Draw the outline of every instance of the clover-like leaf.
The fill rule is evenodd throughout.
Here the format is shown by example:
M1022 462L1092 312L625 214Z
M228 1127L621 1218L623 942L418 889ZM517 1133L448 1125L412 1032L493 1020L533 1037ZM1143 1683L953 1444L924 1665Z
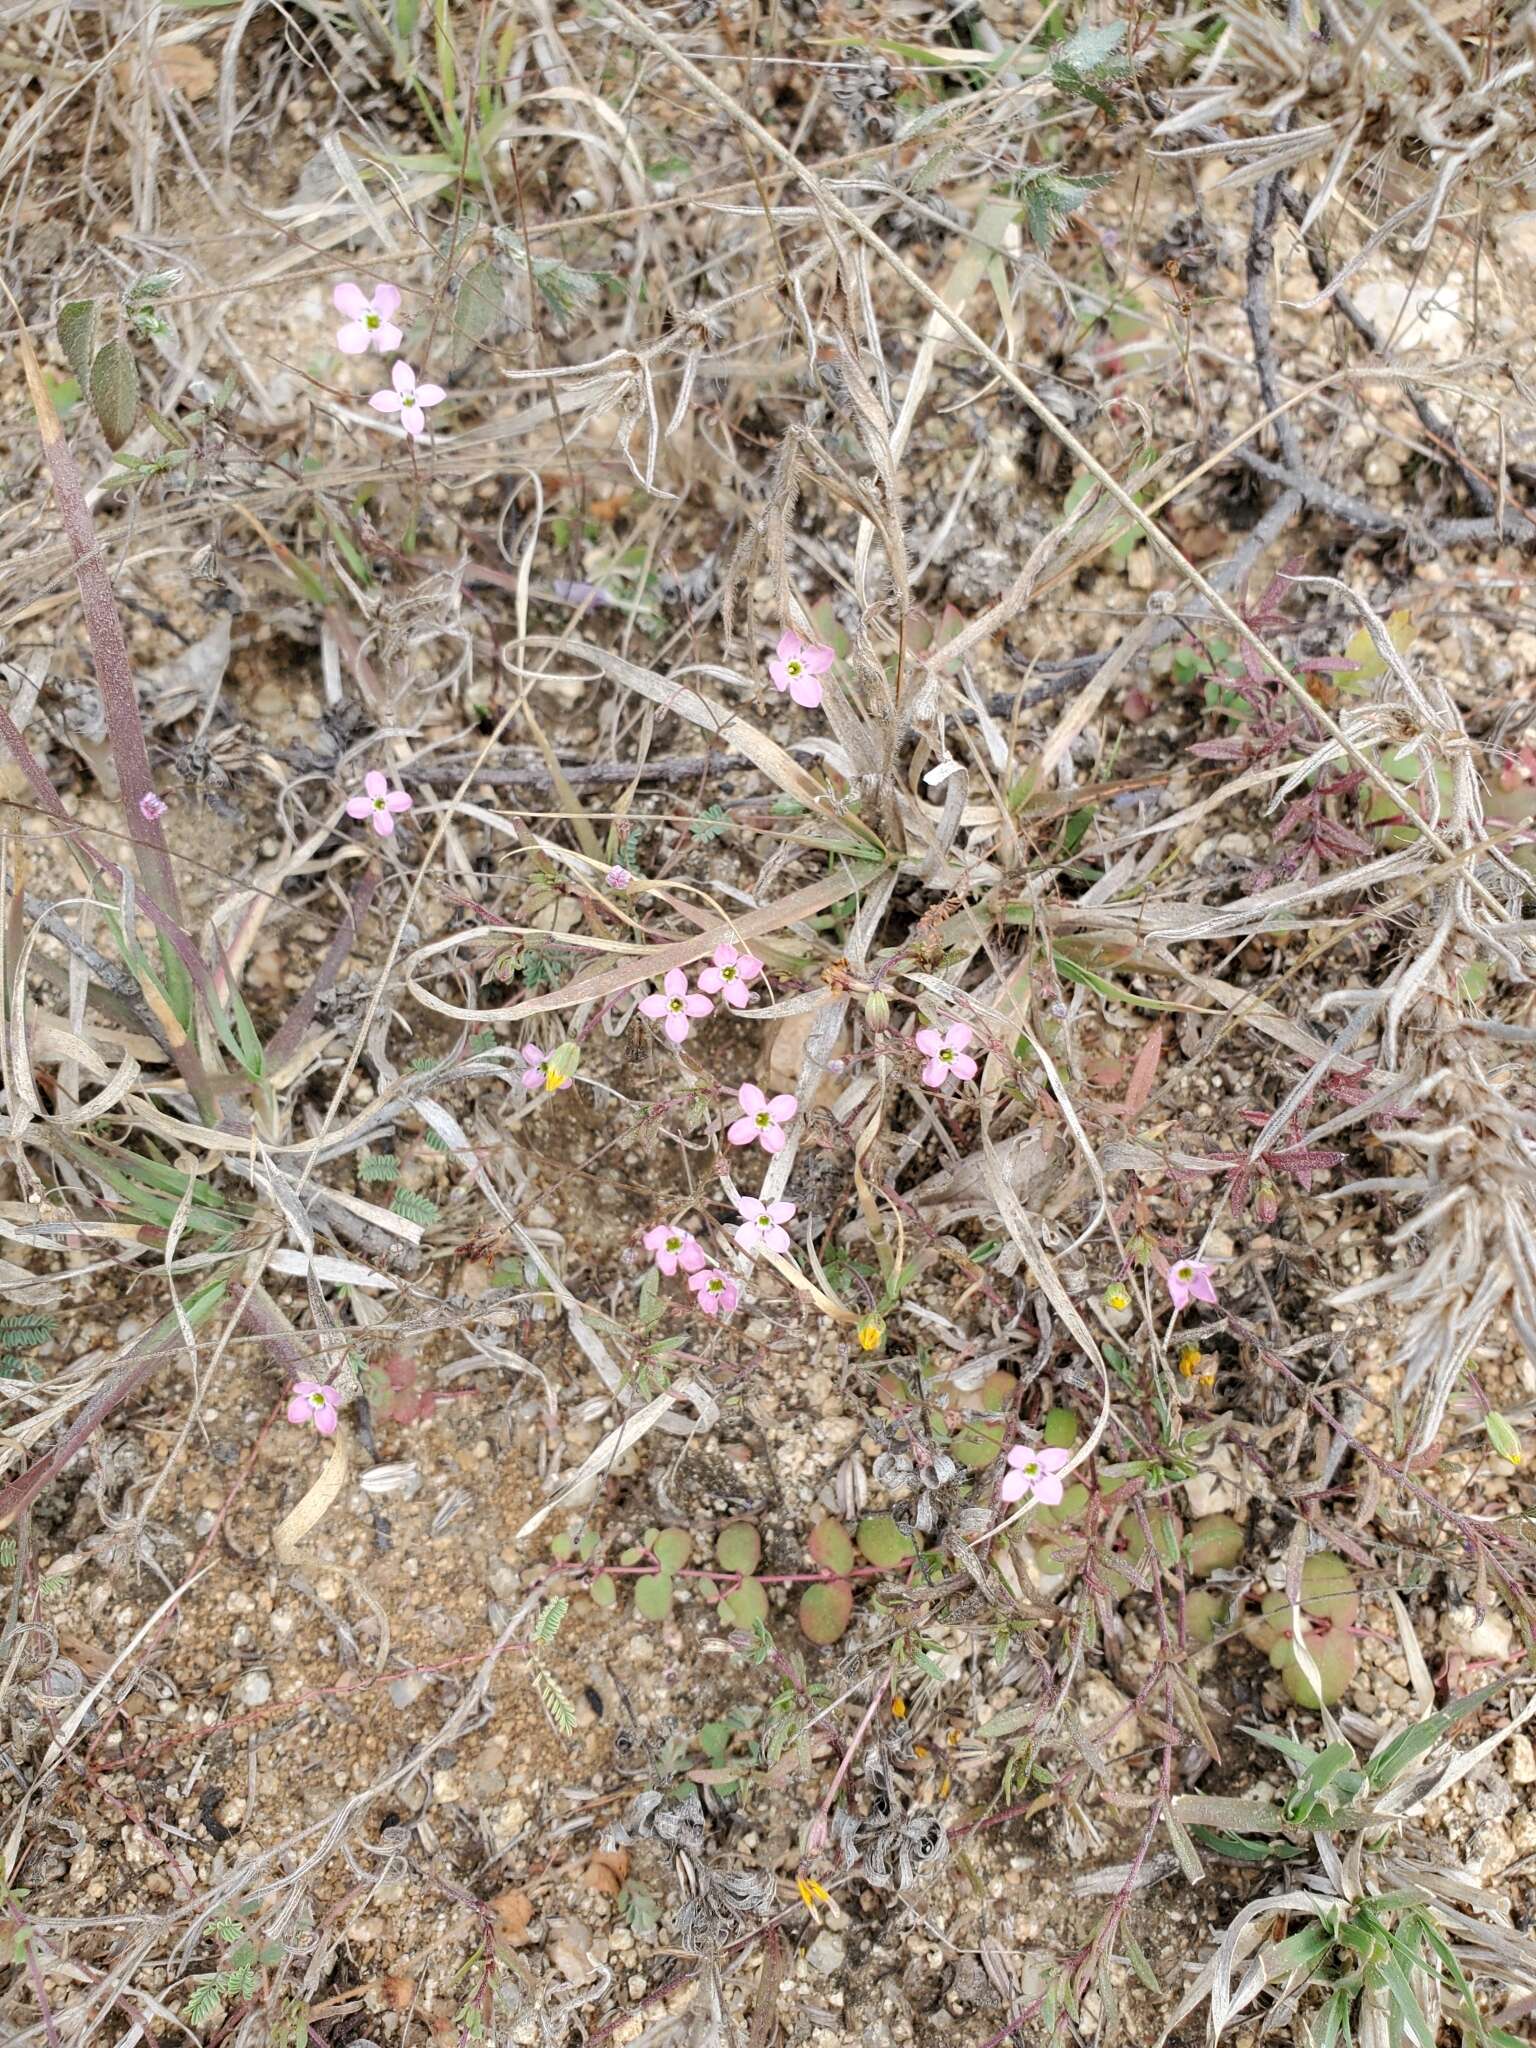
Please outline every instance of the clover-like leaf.
M1225 1625L1229 1608L1229 1598L1220 1590L1213 1588L1197 1588L1188 1595L1185 1604L1185 1619L1188 1635L1193 1642L1210 1643L1219 1628Z
M1195 1521L1184 1540L1184 1553L1188 1570L1195 1578L1203 1578L1220 1569L1231 1569L1239 1562L1245 1543L1245 1533L1241 1525L1229 1515L1219 1514L1202 1517Z
M798 1617L801 1630L811 1642L825 1646L837 1641L848 1627L854 1609L854 1589L846 1579L817 1582L807 1587L800 1600Z
M858 1547L869 1564L881 1569L890 1569L902 1565L915 1555L915 1547L889 1514L863 1517L857 1528L856 1539Z
M676 1528L668 1528L651 1534L647 1539L658 1564L664 1573L675 1574L687 1565L692 1549L692 1538L688 1531Z
M1074 1412L1061 1406L1048 1411L1042 1426L1042 1441L1047 1448L1072 1448L1077 1441L1079 1430L1078 1418Z
M717 1561L723 1570L748 1576L757 1570L762 1551L761 1537L755 1525L745 1519L726 1523L717 1534L715 1549Z
M719 1612L730 1626L751 1631L755 1623L761 1622L766 1625L768 1614L768 1601L766 1589L757 1579L747 1578L736 1588L722 1597Z
M1307 1645L1321 1681L1321 1699L1297 1660L1292 1640L1286 1636L1271 1653L1270 1662L1280 1671L1282 1684L1289 1697L1298 1705L1316 1710L1321 1705L1333 1706L1343 1697L1357 1672L1360 1653L1358 1639L1341 1629L1335 1629L1325 1636L1315 1637L1308 1630Z
M970 1418L961 1424L948 1447L951 1455L967 1470L980 1471L994 1463L1002 1451L1007 1425L1005 1418Z
M664 1572L637 1577L633 1594L635 1610L641 1617L654 1622L664 1621L670 1612L674 1585L671 1575Z
M594 1579L589 1590L591 1599L599 1608L610 1609L616 1605L618 1597L617 1583L611 1574L604 1572Z
M840 1523L829 1517L816 1524L808 1539L807 1548L813 1561L823 1569L842 1575L852 1570L855 1564L855 1553L853 1543L847 1531Z

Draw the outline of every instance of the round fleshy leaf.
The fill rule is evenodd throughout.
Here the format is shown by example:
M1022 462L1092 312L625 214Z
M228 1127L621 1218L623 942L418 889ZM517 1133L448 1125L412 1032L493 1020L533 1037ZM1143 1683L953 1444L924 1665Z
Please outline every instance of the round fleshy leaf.
M1009 1409L1018 1390L1018 1382L1015 1376L1005 1371L999 1370L990 1375L981 1388L981 1407L983 1412L990 1415L1001 1415Z
M1042 1438L1045 1446L1051 1448L1072 1448L1077 1440L1079 1428L1078 1418L1073 1411L1059 1406L1048 1411L1042 1427Z
M1208 1643L1212 1641L1218 1629L1224 1625L1228 1603L1223 1594L1214 1589L1200 1588L1190 1593L1185 1603L1185 1616L1187 1631L1191 1642Z
M674 1582L669 1574L659 1573L638 1577L635 1582L634 1603L637 1614L650 1621L659 1622L664 1621L670 1612Z
M573 1556L575 1548L574 1538L569 1531L562 1531L552 1537L549 1545L550 1553L556 1560L564 1562Z
M806 1588L799 1605L799 1625L804 1635L813 1643L828 1645L837 1641L846 1630L852 1617L854 1602L854 1589L848 1581L839 1579L816 1583Z
M841 1524L829 1517L818 1523L811 1533L806 1546L812 1559L822 1569L841 1574L851 1571L856 1563L853 1543L846 1530Z
M726 1623L731 1627L751 1630L755 1622L768 1623L768 1600L766 1590L756 1579L745 1579L740 1586L722 1598L719 1610Z
M1359 1603L1354 1577L1344 1559L1332 1552L1320 1552L1308 1557L1303 1564L1301 1580L1301 1605L1305 1613L1341 1628L1346 1627L1356 1619Z
M638 1563L645 1557L645 1546L629 1546L621 1551L619 1561L622 1565L629 1566Z
M948 1448L955 1460L968 1470L979 1471L994 1463L1002 1451L1007 1424L1003 1417L991 1418L977 1418L966 1421L959 1427Z
M1245 1541L1245 1531L1235 1519L1227 1515L1212 1515L1196 1519L1185 1539L1184 1548L1188 1571L1196 1578L1205 1578L1216 1570L1233 1568L1241 1558Z
M590 1588L590 1597L599 1608L610 1609L616 1605L618 1597L617 1583L611 1574L604 1572L594 1579Z
M858 1547L869 1564L882 1569L890 1569L902 1565L915 1555L915 1547L889 1515L877 1515L863 1518L858 1525L856 1537Z
M601 1539L598 1531L590 1529L582 1533L576 1544L576 1553L581 1562L588 1562L598 1549Z
M1081 1482L1075 1481L1066 1487L1062 1501L1055 1506L1036 1506L1031 1517L1031 1527L1038 1528L1043 1525L1062 1527L1073 1522L1081 1515L1089 1501L1089 1488Z
M662 1571L668 1574L674 1574L687 1565L692 1549L692 1538L688 1531L675 1528L660 1530L650 1541L652 1550Z
M1297 1662L1290 1638L1285 1639L1271 1656L1271 1663L1283 1650L1287 1660L1280 1668L1283 1688L1295 1704L1316 1710L1320 1705L1334 1706L1349 1688L1359 1665L1359 1642L1341 1629L1333 1629L1325 1636L1315 1638L1309 1635L1307 1645L1321 1680L1321 1699Z
M760 1534L751 1522L739 1520L725 1524L718 1533L715 1546L717 1562L723 1570L749 1575L756 1570L761 1558L762 1546Z

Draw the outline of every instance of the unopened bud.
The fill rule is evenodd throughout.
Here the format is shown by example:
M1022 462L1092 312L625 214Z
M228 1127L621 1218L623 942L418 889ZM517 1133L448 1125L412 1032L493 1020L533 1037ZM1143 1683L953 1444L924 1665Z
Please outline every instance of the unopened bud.
M871 1313L864 1317L857 1327L857 1336L860 1347L866 1352L872 1353L878 1351L882 1346L885 1334L883 1321L877 1314Z
M891 1009L889 996L882 990L874 989L866 996L864 1006L865 1017L871 1031L884 1031L889 1025Z
M1524 1462L1519 1437L1504 1415L1490 1411L1485 1418L1485 1428L1490 1441L1497 1454L1512 1463L1519 1464Z

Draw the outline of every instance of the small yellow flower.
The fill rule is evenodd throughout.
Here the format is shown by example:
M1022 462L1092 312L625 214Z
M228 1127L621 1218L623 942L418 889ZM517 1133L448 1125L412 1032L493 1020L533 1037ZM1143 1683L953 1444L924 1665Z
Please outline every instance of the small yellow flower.
M829 1893L818 1880L801 1875L796 1876L797 1890L807 1911L816 1917L818 1904L832 1905L832 1901Z
M892 1698L891 1710L894 1717L898 1719L905 1719L907 1712L907 1706L905 1700L902 1696L898 1695Z
M885 1334L883 1322L878 1315L872 1313L865 1316L858 1326L857 1335L860 1347L866 1352L873 1353L881 1348Z
M1178 1361L1181 1374L1187 1377L1204 1376L1201 1371L1202 1363L1202 1355L1197 1345L1187 1345L1181 1348Z
M1123 1284L1114 1283L1106 1289L1102 1298L1105 1310L1111 1314L1124 1314L1132 1308L1132 1298L1129 1291Z
M551 1066L546 1069L544 1086L546 1092L558 1092L565 1084L565 1078Z

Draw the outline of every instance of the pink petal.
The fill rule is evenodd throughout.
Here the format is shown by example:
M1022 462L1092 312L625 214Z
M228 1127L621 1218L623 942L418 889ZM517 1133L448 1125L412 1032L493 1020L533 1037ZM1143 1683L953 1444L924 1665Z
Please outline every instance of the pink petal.
M788 1200L780 1200L766 1205L767 1212L774 1223L783 1223L792 1219L796 1213L796 1203Z
M756 1084L746 1083L739 1086L738 1097L741 1108L750 1115L754 1115L768 1108L768 1102L763 1092Z
M914 1044L917 1050L932 1060L943 1047L943 1040L937 1029L929 1027L917 1031L914 1038Z
M833 648L819 645L807 647L804 651L802 657L804 665L811 674L819 676L828 672L836 659Z
M663 982L663 988L667 997L675 999L681 997L687 992L688 984L685 972L679 968L673 968L666 973Z
M659 992L654 992L642 999L638 1007L641 1014L649 1018L656 1019L664 1017L668 1014L668 1000L665 995Z
M1192 1290L1186 1281L1177 1278L1170 1273L1168 1280L1168 1289L1175 1311L1181 1311L1187 1307L1192 1297Z
M370 331L358 321L345 325L336 331L335 340L339 349L350 356L367 352L371 338Z
M541 1062L543 1057L541 1048L537 1045L530 1043L523 1046L520 1052L520 1056L527 1066L535 1066Z
M727 1005L736 1011L748 1007L752 1000L752 993L738 980L730 982L722 982L719 991Z
M750 1145L758 1135L757 1127L751 1117L742 1117L734 1121L729 1127L726 1134L728 1142L736 1147Z
M685 1239L677 1254L677 1262L685 1272L693 1273L705 1266L706 1260L704 1252L690 1234Z
M408 435L413 438L421 438L427 429L418 407L402 407L401 422Z
M823 696L822 684L809 674L803 673L790 679L789 689L792 700L803 708L814 709L820 706Z
M365 796L354 796L348 800L345 808L348 816L357 820L367 819L372 813L373 807L371 801Z
M712 966L707 966L700 973L698 979L699 988L711 994L719 994L724 986L720 971Z
M708 997L696 991L691 991L683 998L685 1011L687 1017L704 1017L712 1014L714 1006Z
M951 1070L960 1080L967 1080L974 1077L977 1071L977 1062L968 1055L961 1053L951 1062Z
M739 957L735 948L728 943L722 943L716 947L711 957L715 968L723 968L735 966L738 962Z
M296 1392L287 1405L286 1417L290 1424L303 1425L308 1422L312 1411L306 1398Z
M1022 1473L1015 1470L1010 1470L1005 1474L1000 1487L1000 1497L1003 1501L1012 1503L1020 1500L1027 1489L1028 1482Z
M442 401L447 395L444 388L432 383L416 385L416 396L418 404L424 407L434 406Z
M390 812L375 810L372 814L373 828L380 837L391 837L395 831L395 818Z
M763 961L748 954L740 954L735 962L739 978L745 981L750 981L758 977L763 972Z
M389 283L381 283L375 287L372 298L372 310L382 316L389 316L397 311L401 303L401 294L398 288Z
M380 354L390 354L399 348L403 339L402 329L386 321L372 332L372 340Z
M388 779L382 772L375 770L367 773L364 779L364 789L368 798L375 800L385 797L389 788Z
M353 281L343 281L335 286L332 297L335 309L352 320L358 320L370 309L369 302L358 285Z
M329 1406L315 1412L315 1428L321 1436L328 1438L335 1434L337 1426L337 1412Z
M776 654L781 663L800 658L803 648L803 644L798 635L791 630L786 630L781 635L776 647Z
M411 795L402 790L397 789L390 792L385 800L388 811L398 814L408 812L413 806L413 799Z
M935 1060L923 1068L921 1078L925 1086L934 1090L942 1090L948 1078L948 1070Z
M414 369L404 359L399 359L393 364L391 372L391 382L396 392L403 396L415 392L416 380Z
M957 1023L951 1027L946 1035L945 1043L948 1048L958 1052L964 1049L971 1041L973 1034L971 1028L964 1024Z
M664 1032L671 1042L680 1044L686 1040L689 1035L691 1027L688 1016L675 1013L669 1013L664 1024Z
M781 661L771 660L768 664L770 679L776 689L781 692L790 689L792 681L789 671Z
M779 1123L787 1122L796 1114L798 1107L798 1100L793 1094L777 1094L767 1104L768 1113Z
M386 414L392 414L401 410L401 400L394 391L380 391L371 395L368 402L371 408Z
M1060 1447L1045 1447L1038 1454L1038 1462L1047 1473L1058 1473L1069 1463L1072 1454L1069 1449Z
M531 1092L542 1088L544 1078L540 1069L535 1067L527 1070L521 1075L521 1083L527 1091Z
M759 1130L758 1136L763 1149L770 1154L775 1154L783 1149L786 1141L783 1131L777 1124L773 1124Z

